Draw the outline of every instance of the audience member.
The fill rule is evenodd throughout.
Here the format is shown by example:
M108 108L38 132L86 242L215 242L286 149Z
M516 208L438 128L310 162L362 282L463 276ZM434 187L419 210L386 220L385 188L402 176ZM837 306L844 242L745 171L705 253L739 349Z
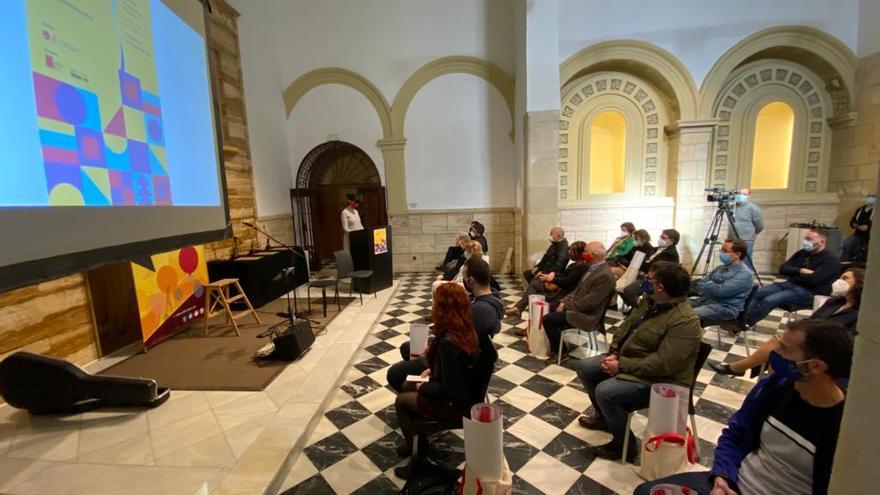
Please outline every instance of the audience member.
M464 284L471 294L470 299L471 303L470 307L474 328L477 333L480 345L480 360L481 366L487 363L494 363L497 357L497 353L491 338L500 331L500 324L504 309L502 301L493 293L490 287L491 276L488 264L480 258L474 257L466 262L467 276L464 280ZM410 352L410 343L406 342L401 345L400 350L403 361L396 363L389 368L386 376L388 384L400 393L407 375L418 375L428 368L429 364L425 356L412 356Z
M701 336L698 318L686 301L690 283L688 274L680 265L669 262L658 262L653 264L643 284L646 297L622 324L614 338L609 353L580 361L577 372L588 394L593 407L579 418L579 424L585 428L609 431L613 437L611 443L595 448L595 455L607 459L621 458L628 412L648 407L651 384L656 383L669 383L690 387L694 379L694 368ZM631 443L627 453L633 457L639 452L631 436Z
M435 270L440 272L445 273L455 268L457 270L456 266L460 263L463 263L464 249L468 242L471 240L468 234L463 232L459 232L454 244L448 248L443 262L435 267Z
M787 281L770 284L759 288L746 314L746 323L751 326L768 316L773 308L790 305L810 307L814 295L827 295L831 293L831 284L841 274L841 266L838 258L826 249L828 235L820 229L812 229L805 234L802 249L798 251L780 267L780 274L789 277Z
M721 434L716 448L711 471L679 474L642 484L634 491L635 495L650 495L653 486L670 484L688 487L700 494L723 495L739 494L746 495L822 495L827 494L846 393L837 382L848 377L852 359L853 339L851 332L836 324L820 320L802 320L792 323L779 340L778 350L772 352L770 359L774 372L753 388Z
M550 312L543 317L542 323L549 340L552 352L561 352L560 345L561 332L565 329L575 327L591 331L601 321L610 298L614 291L614 278L612 273L605 262L606 251L602 243L593 241L587 244L587 249L582 257L584 264L588 267L585 274L580 278L574 290L559 301L558 305L550 306Z
M442 277L442 281L453 281L461 284L464 274L462 270L467 260L474 256L483 257L482 245L478 241L466 240L463 245L464 251L460 257L456 261L455 266L445 272Z
M550 232L549 238L550 245L541 259L533 268L525 271L523 275L527 284L540 273L562 272L568 262L568 242L565 236L564 230L560 227L554 227Z
M633 232L634 247L624 256L618 259L617 264L609 264L616 278L622 276L633 260L635 253L640 252L644 253L645 260L653 253L654 249L650 242L651 238L650 234L644 229L640 229Z
M621 226L621 231L619 235L608 250L606 258L609 265L617 264L629 254L634 249L634 241L633 234L636 230L634 224L630 222L624 222Z
M753 284L752 272L744 262L747 252L746 243L740 239L729 239L724 242L719 257L721 264L697 282L696 287L701 297L690 302L701 321L710 320L734 320L744 308L745 303Z
M764 228L764 224L763 213L760 207L750 201L751 191L749 188L742 188L736 196L733 217L733 227L729 226L728 235L729 239L738 237L746 242L749 262L751 265L756 236L762 232Z
M469 231L468 233L471 240L478 241L481 245L483 253L488 253L488 243L486 238L484 234L485 233L485 229L484 225L477 221L473 221L470 225Z
M570 245L568 252L570 261L562 273L551 272L546 274L540 274L530 282L523 295L517 303L507 308L506 314L510 316L519 314L527 309L529 296L535 294L544 295L547 302L557 302L573 290L591 265L584 260L587 244L581 241L576 241Z
M819 319L839 324L856 335L859 309L864 282L865 271L860 268L850 268L833 284L832 297L816 310L812 314L808 319ZM719 373L734 376L743 376L746 370L757 368L768 362L770 353L778 349L779 343L777 336L768 340L746 358L730 363L715 364L710 361L709 366Z
M650 271L652 264L656 262L665 261L675 263L679 263L679 254L677 250L677 245L680 240L680 233L674 229L665 229L662 232L656 248L651 255L646 258L640 268L640 273L636 280L631 284L624 288L622 295L623 300L628 306L633 307L638 303L638 299L642 293L641 286L646 274Z
M421 373L423 377L429 378L428 382L406 382L395 402L396 413L406 445L398 452L408 456L413 446L413 424L419 418L452 421L468 415L472 405L483 400L480 381L488 377L480 377L474 371L480 360L479 340L474 328L467 295L463 287L456 284L446 284L438 288L433 305L434 337L425 353L430 367ZM395 474L403 480L409 477L409 466L395 467Z
M856 209L849 223L850 227L854 229L853 234L843 242L842 249L841 261L863 263L867 261L867 250L869 241L873 215L873 210L876 199L875 194L869 194L864 205Z

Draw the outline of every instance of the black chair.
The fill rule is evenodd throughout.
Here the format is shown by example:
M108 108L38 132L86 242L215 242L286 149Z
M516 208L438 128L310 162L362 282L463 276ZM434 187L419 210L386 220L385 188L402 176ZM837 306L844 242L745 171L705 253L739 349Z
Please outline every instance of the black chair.
M323 316L326 318L327 314L327 300L326 289L330 287L335 287L335 297L338 311L342 311L339 300L338 287L339 280L338 277L330 277L313 280L309 279L307 286L307 302L309 314L311 311L311 302L310 291L313 287L321 289L322 297Z
M700 342L694 368L694 377L689 389L689 397L688 412L690 419L692 433L696 450L696 458L700 459L699 440L695 416L696 412L694 402L694 390L698 375L707 361L708 357L712 350L712 346L704 342ZM624 440L623 453L621 459L621 464L626 464L629 444L629 437L631 434L631 424L633 416L637 413L648 413L648 409L641 409L643 410L630 412L628 417Z
M750 356L750 348L747 333L749 327L746 321L746 315L748 310L753 302L759 287L753 285L745 301L744 307L735 320L705 320L701 319L700 324L702 328L716 326L718 346L721 347L721 329L723 328L728 331L735 334L742 332L747 356Z
M342 250L333 252L337 265L337 273L336 280L349 279L349 297L351 297L355 279L367 279L373 275L373 270L354 270L352 258L350 252ZM362 292L359 291L360 302L363 306ZM374 291L374 298L377 296Z

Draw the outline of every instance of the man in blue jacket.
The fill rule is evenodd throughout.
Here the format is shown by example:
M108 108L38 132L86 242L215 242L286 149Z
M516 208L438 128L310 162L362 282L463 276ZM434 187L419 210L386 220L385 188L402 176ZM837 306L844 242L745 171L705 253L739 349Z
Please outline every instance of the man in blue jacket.
M755 295L754 301L747 310L746 323L751 326L768 316L773 308L790 305L811 306L814 295L830 295L831 285L841 275L841 265L839 259L826 249L827 243L827 235L822 229L814 228L805 233L802 249L798 251L780 267L780 274L788 277L787 281L770 284L760 288Z
M711 471L679 474L642 484L635 490L634 495L649 495L655 485L666 484L686 486L703 495L827 495L846 391L839 384L848 378L852 358L853 340L852 333L839 325L822 320L801 320L792 323L788 330L779 337L780 347L769 356L774 372L754 387L719 438Z
M735 238L726 240L723 244L719 258L722 264L697 282L696 287L701 297L690 302L701 321L710 320L734 320L742 310L753 283L752 273L744 261L748 249L745 241Z
M749 264L753 262L752 258L756 237L764 230L764 222L763 213L760 207L750 201L751 191L749 188L742 188L736 196L735 201L735 206L733 214L733 226L729 226L728 237L738 237L746 242L747 248Z

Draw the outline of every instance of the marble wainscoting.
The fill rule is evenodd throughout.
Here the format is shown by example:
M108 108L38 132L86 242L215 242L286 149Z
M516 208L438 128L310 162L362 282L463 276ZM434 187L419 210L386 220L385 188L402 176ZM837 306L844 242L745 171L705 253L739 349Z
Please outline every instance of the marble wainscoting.
M440 263L449 246L455 241L458 232L467 232L471 221L478 221L486 227L486 235L489 247L490 265L493 271L498 271L501 267L508 248L514 248L515 212L512 208L499 208L440 210L425 210L389 215L389 222L393 229L394 254L393 258L395 272L431 272Z
M560 205L560 215L561 225L565 230L569 242L580 241L587 242L597 240L609 247L619 234L621 224L628 221L633 223L637 229L645 229L650 233L654 246L662 230L673 227L674 206L672 198L633 198L624 204L602 204L582 206L574 206Z

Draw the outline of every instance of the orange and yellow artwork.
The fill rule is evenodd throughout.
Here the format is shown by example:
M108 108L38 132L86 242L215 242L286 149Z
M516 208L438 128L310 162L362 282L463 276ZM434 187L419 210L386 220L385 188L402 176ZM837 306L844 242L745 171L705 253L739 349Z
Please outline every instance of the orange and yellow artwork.
M208 273L203 246L187 246L178 250L154 255L151 258L154 269L149 269L137 264L131 263L142 333L145 347L149 347L174 333L179 328L189 325L194 321L203 317L205 292L204 285L208 283Z

